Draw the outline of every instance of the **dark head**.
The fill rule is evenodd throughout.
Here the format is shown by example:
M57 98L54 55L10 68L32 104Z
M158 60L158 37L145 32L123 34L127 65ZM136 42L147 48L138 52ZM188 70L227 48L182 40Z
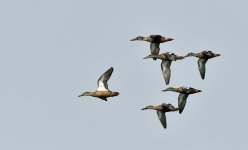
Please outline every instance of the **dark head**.
M191 92L189 93L193 93L191 94L196 93L202 92L202 90L194 89L196 88L191 88Z
M182 89L183 93L191 94L201 92L203 91L190 87L183 86L179 88Z
M202 53L206 55L210 58L212 58L220 56L220 54L214 53L211 51L203 51Z
M135 40L141 41L145 39L145 37L141 36L139 36L133 39L130 40L133 41L137 41Z
M117 96L121 93L117 92L113 92L113 94L112 92L113 96Z

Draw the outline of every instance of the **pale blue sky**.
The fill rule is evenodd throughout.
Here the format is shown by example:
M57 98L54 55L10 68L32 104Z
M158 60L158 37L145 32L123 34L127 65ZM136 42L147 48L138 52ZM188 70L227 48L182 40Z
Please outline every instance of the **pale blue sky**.
M220 150L247 149L248 130L247 111L246 87L248 74L246 56L248 55L247 36L248 32L247 7L248 3L244 0L231 1L217 0L202 1L204 0L170 1L165 0L143 1L139 0L135 1L128 0L122 1L107 0L103 1L70 0L21 0L0 1L0 66L1 70L0 81L0 142L0 149L7 150L61 150L104 149L113 150L140 149L144 150L153 149L161 149ZM168 43L161 44L161 52L173 52L179 55L184 55L190 52L199 52L203 50L211 50L222 54L222 56L207 62L206 80L202 81L197 67L197 58L190 58L172 63L172 72L170 86L176 87L183 86L190 86L203 90L203 92L189 97L186 107L182 115L175 113L167 113L167 120L168 128L164 130L158 119L155 111L141 111L140 109L148 105L157 105L164 102L176 105L178 94L170 92L164 93L160 90L166 89L160 68L160 61L146 60L141 59L149 54L149 43L141 42L131 42L130 39L140 35L147 36L151 34L159 34L176 39ZM100 75L112 65L115 69L109 82L109 89L121 92L118 97L110 98L108 102L89 97L76 97L82 92L96 90L96 82Z

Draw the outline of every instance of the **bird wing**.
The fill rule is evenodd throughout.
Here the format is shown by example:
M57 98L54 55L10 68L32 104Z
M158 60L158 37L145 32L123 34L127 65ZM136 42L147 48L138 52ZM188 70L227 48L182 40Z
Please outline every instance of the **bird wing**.
M204 79L205 77L205 69L206 71L205 65L208 59L199 59L198 62L198 68L200 72L201 78Z
M170 68L171 64L171 61L162 61L161 66L162 73L166 84L167 86L169 84L171 72Z
M167 127L166 118L165 112L159 111L157 111L157 114L160 121L164 128L166 128Z
M110 78L114 69L113 68L112 66L111 68L107 70L104 74L102 74L100 78L99 77L97 84L98 82L98 87L97 91L108 91L108 86L107 82Z
M178 99L178 103L179 111L180 115L182 113L184 108L186 104L187 98L189 95L190 94L184 94L180 93Z
M159 48L160 43L150 43L150 48L152 56L153 55L158 55L160 50L160 46Z

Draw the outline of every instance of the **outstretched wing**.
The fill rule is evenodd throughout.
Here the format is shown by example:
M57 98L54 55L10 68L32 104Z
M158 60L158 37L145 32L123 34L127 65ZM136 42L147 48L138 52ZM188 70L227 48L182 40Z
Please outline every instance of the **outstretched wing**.
M150 48L152 56L153 55L158 55L160 50L160 46L159 48L160 43L150 43Z
M180 93L178 99L178 103L179 111L180 115L183 111L186 104L187 98L189 95L190 94L184 94Z
M102 74L100 78L99 77L97 84L98 82L98 87L97 91L108 91L109 90L108 87L107 81L109 80L111 76L114 69L113 68L112 66L111 68L107 70L104 74Z
M162 73L166 84L167 86L169 84L171 72L170 68L171 64L171 61L162 61L161 66Z
M205 77L205 73L206 69L205 65L208 59L199 59L198 62L198 68L200 72L201 78L204 79Z
M159 111L157 111L157 114L160 121L164 128L166 128L167 127L166 118L165 112Z

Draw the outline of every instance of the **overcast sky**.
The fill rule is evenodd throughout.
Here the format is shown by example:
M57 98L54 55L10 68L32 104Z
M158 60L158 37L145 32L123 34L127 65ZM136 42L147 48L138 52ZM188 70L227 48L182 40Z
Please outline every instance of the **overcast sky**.
M93 0L21 0L0 1L0 66L1 70L0 81L0 142L0 150L95 150L102 149L115 150L140 149L144 150L155 149L161 149L220 150L247 149L248 130L247 109L248 101L246 97L248 70L246 56L248 56L247 36L248 32L247 8L248 2L244 0L229 1L223 0L189 0L185 1L173 0L155 0L151 1L131 0L120 1L112 0L99 1ZM178 94L171 92L161 92L166 88L160 67L161 60L141 59L150 53L149 43L129 40L139 35L147 36L151 34L159 34L176 40L161 45L161 52L173 52L178 55L185 55L189 52L199 52L203 50L211 50L222 55L208 61L205 80L201 80L197 65L197 59L192 57L179 61L173 62L171 66L172 71L170 85L174 87L189 86L202 90L203 92L189 96L184 112L180 115L176 112L167 113L167 129L163 129L155 111L141 111L140 109L148 105L158 105L162 103L170 103L176 106ZM83 92L96 90L98 77L111 66L115 69L109 81L109 89L120 92L119 97L109 98L108 102L92 97L76 97Z

